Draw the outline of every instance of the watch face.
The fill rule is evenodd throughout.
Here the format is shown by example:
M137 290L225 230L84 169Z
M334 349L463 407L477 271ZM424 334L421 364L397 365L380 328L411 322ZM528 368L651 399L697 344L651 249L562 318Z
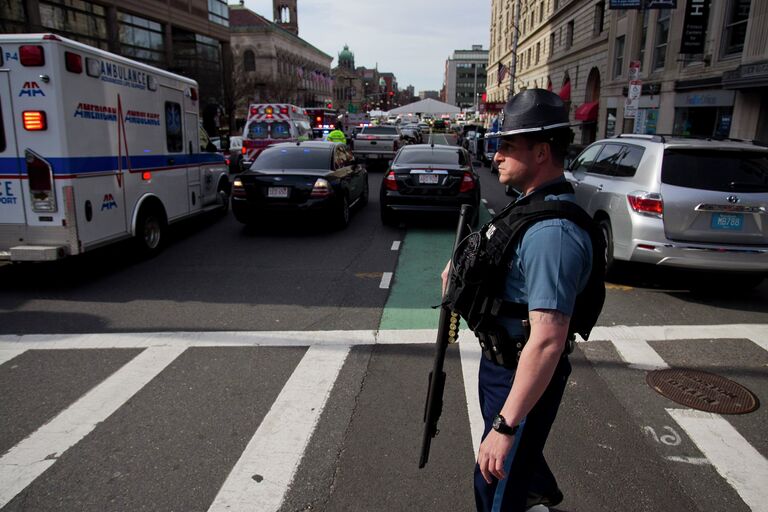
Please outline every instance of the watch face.
M494 429L498 429L500 426L502 422L502 418L498 415L494 418L493 423L493 427Z

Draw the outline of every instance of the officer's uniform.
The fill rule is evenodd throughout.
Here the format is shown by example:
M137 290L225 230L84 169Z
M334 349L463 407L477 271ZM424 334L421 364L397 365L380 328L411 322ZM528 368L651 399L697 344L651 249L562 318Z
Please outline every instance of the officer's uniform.
M559 311L568 316L572 315L576 297L586 285L592 266L592 245L588 234L568 219L549 219L532 224L518 242L508 268L503 298L507 301L528 304L528 310L545 309ZM540 400L522 423L515 437L515 442L505 462L507 478L487 485L476 465L475 472L475 495L478 510L524 510L529 492L549 496L559 493L556 481L543 457L543 448L556 415L571 368L567 355L563 355L549 385ZM502 408L510 392L515 371L495 364L482 357L479 372L479 398L485 425L483 439L490 431L493 418ZM499 317L499 324L505 327L510 337L518 338L524 335L520 318ZM547 200L555 199L576 201L572 193L556 196L546 196Z
M346 144L346 138L344 134L341 130L335 129L328 134L327 139L328 141Z
M555 310L572 318L577 297L587 285L593 266L593 241L589 233L570 220L563 218L548 218L529 225L522 236L517 239L505 272L502 299L509 302L528 305L528 310ZM561 495L556 481L543 456L543 450L562 398L571 367L565 351L544 393L527 416L519 425L513 444L505 460L505 478L486 483L477 464L475 468L475 493L477 509L481 511L525 511L529 495L541 495L559 500ZM568 127L568 115L560 98L550 92L531 88L513 97L499 116L500 132L487 134L492 137L559 129ZM510 393L515 374L514 363L501 366L483 356L479 372L479 398L485 426L483 440L491 430L494 417L499 414ZM498 314L495 318L496 325L506 330L511 344L525 338L522 320L528 320L524 310L517 313L518 318ZM575 201L574 194L560 190L557 194L545 196L545 200ZM536 190L555 185L554 189L563 189L556 185L566 179L561 177L543 185Z

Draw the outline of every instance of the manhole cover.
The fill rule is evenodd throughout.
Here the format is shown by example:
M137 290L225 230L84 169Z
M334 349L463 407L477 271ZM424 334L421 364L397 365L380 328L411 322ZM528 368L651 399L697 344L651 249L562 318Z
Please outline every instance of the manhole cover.
M648 372L646 379L648 384L660 394L678 403L696 409L721 414L742 414L751 412L759 408L759 402L756 396L746 388L735 382L718 375L702 371L687 369L665 369Z

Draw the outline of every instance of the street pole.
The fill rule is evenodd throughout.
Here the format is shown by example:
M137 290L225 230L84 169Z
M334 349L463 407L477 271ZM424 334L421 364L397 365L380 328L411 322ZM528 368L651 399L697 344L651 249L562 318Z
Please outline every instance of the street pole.
M477 72L478 64L476 63L473 65L474 69L474 87L473 91L474 107L475 112L477 112L479 108L479 105L477 99Z
M517 51L519 31L518 29L520 14L520 0L515 0L513 5L515 10L514 15L513 28L512 26L513 33L512 54L510 66L510 79L508 99L511 99L515 93L514 86L516 77L517 59Z

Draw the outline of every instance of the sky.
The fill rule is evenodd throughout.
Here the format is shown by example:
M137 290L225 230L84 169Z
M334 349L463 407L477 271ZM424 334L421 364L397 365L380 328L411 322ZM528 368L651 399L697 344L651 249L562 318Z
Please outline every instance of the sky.
M484 49L489 49L489 36L491 0L353 0L298 0L299 36L320 50L334 57L331 68L337 65L338 54L346 43L355 56L355 65L372 68L378 63L378 71L395 73L400 90L412 84L417 95L420 90L441 90L446 60L457 49L471 49L473 44L482 44ZM272 0L245 0L245 6L272 21Z

